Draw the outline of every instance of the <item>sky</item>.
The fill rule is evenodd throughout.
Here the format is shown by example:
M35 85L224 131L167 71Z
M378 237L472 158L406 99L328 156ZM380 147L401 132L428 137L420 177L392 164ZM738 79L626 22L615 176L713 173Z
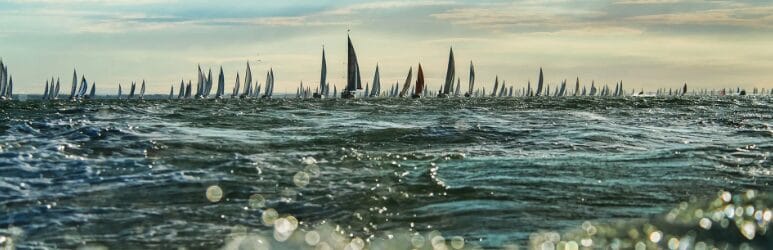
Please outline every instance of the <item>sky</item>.
M454 47L458 75L466 85L470 61L475 64L477 86L492 87L495 77L519 88L537 79L540 66L544 69L546 82L553 85L565 79L573 82L578 76L582 84L599 83L613 85L622 79L627 89L677 88L686 82L691 88L754 87L773 89L773 1L623 0L515 0L511 1L471 0L356 1L346 0L220 1L188 0L0 0L0 57L7 65L15 83L15 93L41 94L47 78L61 78L65 89L69 88L73 69L95 83L99 94L116 94L119 83L126 87L132 81L147 80L149 93L168 93L170 84L178 85L181 79L195 81L197 65L217 71L223 66L228 91L237 74L243 74L248 60L259 82L264 83L266 69L274 68L277 92L294 92L299 83L318 85L323 45L328 63L328 80L339 88L345 85L347 31L354 43L364 80L371 83L376 66L380 67L382 85L404 80L409 68L422 64L429 87L436 90L445 78L449 48Z

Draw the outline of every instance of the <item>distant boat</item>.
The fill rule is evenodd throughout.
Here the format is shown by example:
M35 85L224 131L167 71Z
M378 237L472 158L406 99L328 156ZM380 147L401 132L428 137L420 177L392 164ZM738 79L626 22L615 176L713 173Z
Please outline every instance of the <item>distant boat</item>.
M404 97L408 92L411 86L412 74L412 67L410 67L409 70L408 74L401 90L398 96L400 97Z
M235 98L239 97L240 85L240 77L238 72L237 71L235 83L233 88L231 98Z
M357 58L356 53L351 40L349 36L347 36L348 44L348 50L347 73L347 84L345 89L341 92L341 97L350 99L355 97L355 92L362 89L361 82L361 77Z
M684 96L687 92L687 83L685 82L683 86L683 87L682 91L681 96Z
M170 86L170 90L169 94L168 99L170 99L170 100L174 98L174 84L173 84L171 85Z
M376 70L374 74L373 87L370 93L370 97L376 97L380 95L381 90L380 75L379 71L379 67L377 64L376 69Z
M185 90L185 96L183 97L187 98L191 98L192 96L192 83L189 79L189 82L186 87Z
M141 85L139 95L139 99L143 99L144 97L145 92L146 88L145 80L143 80Z
M274 82L274 77L273 68L271 68L267 74L266 85L265 89L265 93L263 96L263 98L271 98L273 94Z
M48 100L49 98L49 84L48 80L46 80L44 92L42 99L44 100ZM4 96L5 88L5 86L3 86L3 88L0 94L0 95Z
M473 94L475 79L475 75L473 62L471 60L470 64L469 83L468 82L469 88L469 89L467 93L466 92L465 97L471 97Z
M7 69L2 60L1 58L0 60L0 98L4 98L6 92L7 86L7 85L5 81L5 77L7 73Z
M223 70L222 65L220 68L220 71L218 75L218 86L216 91L215 98L219 99L223 98L225 89L225 82Z
M578 95L580 83L579 82L579 77L577 77L576 81L575 92L574 90L573 96L577 96Z
M495 80L495 84L492 92L490 96L493 97L495 97L497 93L497 91L499 87L498 75L497 77L496 75ZM485 96L485 91L484 94Z
M56 84L54 88L54 92L53 99L58 99L60 91L60 80L61 79L57 78Z
M84 74L81 79L81 83L77 96L78 99L83 98L88 90L88 85Z
M77 74L75 69L74 68L73 75L71 89L69 100L74 100L76 97L76 90L78 83Z
M413 98L420 98L425 89L425 85L424 78L423 70L421 64L420 65L419 63L416 83L415 92L412 97Z
M322 57L321 68L321 72L319 86L319 91L314 93L313 97L316 98L322 98L326 96L326 88L327 88L326 84L327 68L326 63L325 50L323 46Z
M122 88L120 84L119 83L117 98L120 99L121 99L122 95Z
M251 96L253 91L252 88L252 75L250 65L248 61L247 63L244 84L245 85L245 89L243 93L240 97L243 98L247 98ZM255 91L259 92L259 89Z
M87 97L89 99L94 99L95 97L95 82L92 82L92 86L89 94Z
M450 97L448 96L452 93L451 91L453 88L453 81L456 77L455 76L455 62L453 53L453 49L451 47L449 54L449 58L447 67L447 71L445 81L443 88L442 93L437 96L440 97Z
M180 84L179 89L178 97L176 98L180 99L185 97L185 85L184 80L181 80Z
M541 67L540 70L539 79L538 81L536 93L536 96L541 96L542 92L544 79L543 75L543 71Z

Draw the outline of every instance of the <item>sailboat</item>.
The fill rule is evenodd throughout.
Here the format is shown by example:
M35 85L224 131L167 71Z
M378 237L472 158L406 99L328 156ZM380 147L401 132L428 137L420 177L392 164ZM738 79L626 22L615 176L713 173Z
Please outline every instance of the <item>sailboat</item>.
M0 98L3 98L5 95L6 90L7 86L5 82L6 68L6 67L0 58ZM48 89L48 87L45 88Z
M495 83L494 88L490 96L493 97L495 97L497 93L497 91L499 87L498 75L497 77L496 75L495 79ZM485 91L484 94L485 96Z
M415 91L415 92L412 97L413 98L420 98L422 93L424 92L425 88L424 76L423 71L423 70L420 63L418 69Z
M470 63L469 83L469 89L467 93L466 92L465 97L471 97L473 93L475 78L474 66L472 60Z
M370 97L376 97L380 95L381 89L380 78L379 67L377 64L376 68L375 75L374 73L373 87L370 93Z
M180 82L178 97L176 98L180 99L184 98L185 94L185 85L184 80L181 80L181 84Z
M410 67L409 70L407 77L400 92L399 93L399 97L404 97L408 92L411 86L412 74L412 67Z
M542 94L543 84L544 79L543 74L542 68L540 68L539 80L538 83L536 92L536 96L540 96Z
M81 84L78 92L77 97L78 98L80 99L84 97L88 89L87 80L86 82L85 75L83 75L81 79Z
M61 79L57 78L56 84L54 88L53 100L54 99L58 99L59 94L60 90L60 80Z
M233 88L231 98L236 98L239 96L240 86L240 77L238 72L237 71L235 83Z
M121 99L122 95L122 88L120 84L119 82L119 84L117 98L120 99Z
M77 79L77 74L75 68L73 72L73 77L72 82L70 95L69 99L73 101L76 97L76 90L78 82Z
M327 70L325 52L324 46L323 45L322 57L321 68L320 83L319 92L315 92L313 95L313 98L323 98L326 94L326 85L325 87L326 80Z
M49 98L49 84L48 80L46 80L44 92L42 99L44 100L48 100ZM3 87L2 91L0 91L0 96L4 96L5 88L5 86L1 86ZM0 83L2 83L2 80L0 80Z
M145 85L145 81L144 79L141 85L139 95L139 99L143 99L144 97L146 87Z
M222 66L221 65L220 70L218 77L218 85L215 98L218 99L219 99L223 98L225 89L225 82L223 70Z
M445 83L444 83L442 91L442 92L437 96L442 98L449 97L453 88L453 81L455 77L455 64L453 52L453 50L451 47L449 54L449 59L448 63L446 76Z
M174 84L171 84L170 86L170 90L169 94L168 99L170 99L170 100L174 98Z
M87 97L87 99L94 99L95 97L95 82L92 82L92 86L89 94Z
M246 98L252 96L253 91L252 88L252 75L250 65L248 61L247 64L246 70L244 83L245 87L244 93L239 97L241 98ZM259 89L255 91L259 92Z
M347 73L347 83L346 87L342 92L340 97L350 99L355 97L354 93L358 90L362 89L360 72L357 58L356 53L351 40L349 36L347 36L348 44L348 50Z

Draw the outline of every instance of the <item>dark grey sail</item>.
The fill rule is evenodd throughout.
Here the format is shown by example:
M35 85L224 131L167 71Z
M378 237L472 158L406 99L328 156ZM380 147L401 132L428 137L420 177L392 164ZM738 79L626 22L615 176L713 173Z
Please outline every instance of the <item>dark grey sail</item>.
M453 49L451 47L449 54L449 59L448 63L446 76L442 94L439 96L444 97L448 97L451 93L452 88L453 90L453 81L456 77L455 76L455 62L453 53Z
M358 90L362 89L360 72L357 58L356 53L351 40L349 36L347 36L348 44L348 49L347 72L347 84L345 89L342 93L342 98L355 98L354 92Z
M538 82L535 96L541 96L542 92L544 79L543 75L543 71L541 67L540 70L539 78Z

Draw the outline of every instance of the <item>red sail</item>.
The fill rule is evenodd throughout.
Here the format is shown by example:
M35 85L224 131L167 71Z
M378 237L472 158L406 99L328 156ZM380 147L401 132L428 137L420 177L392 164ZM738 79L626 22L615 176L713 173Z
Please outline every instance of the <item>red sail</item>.
M423 93L424 87L424 79L423 70L420 64L419 63L419 67L418 71L416 84L415 91L415 95L420 95Z

